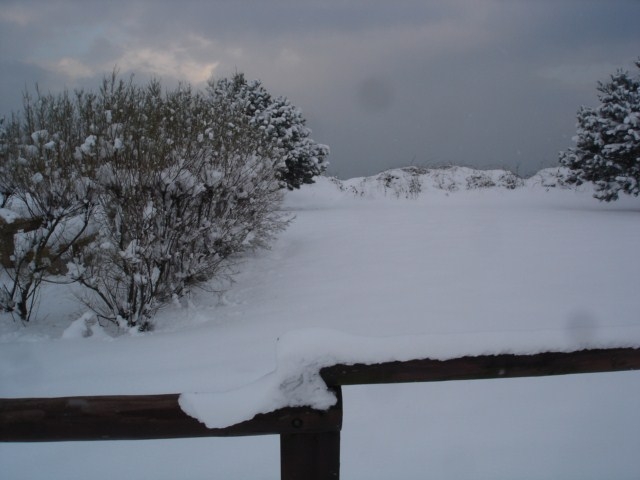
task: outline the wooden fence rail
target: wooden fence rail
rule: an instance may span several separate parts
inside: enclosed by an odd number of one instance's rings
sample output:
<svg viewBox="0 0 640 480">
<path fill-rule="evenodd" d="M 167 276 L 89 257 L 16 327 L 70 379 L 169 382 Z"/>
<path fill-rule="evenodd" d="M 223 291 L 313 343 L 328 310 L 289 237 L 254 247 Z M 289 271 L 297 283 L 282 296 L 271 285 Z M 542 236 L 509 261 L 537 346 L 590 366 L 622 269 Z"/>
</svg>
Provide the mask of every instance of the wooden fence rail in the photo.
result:
<svg viewBox="0 0 640 480">
<path fill-rule="evenodd" d="M 218 437 L 280 434 L 281 480 L 326 480 L 339 478 L 340 450 L 340 432 L 342 424 L 342 405 L 341 386 L 352 385 L 507 378 L 640 370 L 640 348 L 617 348 L 584 350 L 571 352 L 549 352 L 530 355 L 499 354 L 439 360 L 427 359 L 376 364 L 336 365 L 322 369 L 321 376 L 338 397 L 338 404 L 326 411 L 318 411 L 307 408 L 287 408 L 264 414 L 260 414 L 251 419 L 226 428 L 210 429 L 183 412 L 178 403 L 179 394 L 129 396 L 114 396 L 0 399 L 0 442 L 38 442 L 92 440 L 132 440 L 198 437 Z"/>
</svg>

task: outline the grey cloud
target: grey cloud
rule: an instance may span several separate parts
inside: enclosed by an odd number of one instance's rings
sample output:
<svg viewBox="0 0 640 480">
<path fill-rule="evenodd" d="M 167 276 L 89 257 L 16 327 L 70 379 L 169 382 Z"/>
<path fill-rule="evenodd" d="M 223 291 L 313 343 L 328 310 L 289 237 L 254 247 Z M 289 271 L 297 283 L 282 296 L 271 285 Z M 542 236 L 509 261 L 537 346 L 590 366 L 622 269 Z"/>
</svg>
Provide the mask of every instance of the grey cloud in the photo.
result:
<svg viewBox="0 0 640 480">
<path fill-rule="evenodd" d="M 392 104 L 394 99 L 394 90 L 391 82 L 387 80 L 377 77 L 368 77 L 357 85 L 356 97 L 358 105 L 364 110 L 368 112 L 377 112 L 381 113 L 387 111 Z"/>
<path fill-rule="evenodd" d="M 331 172 L 343 176 L 366 175 L 395 165 L 457 163 L 486 167 L 505 166 L 527 173 L 556 162 L 558 150 L 569 147 L 579 104 L 595 102 L 595 82 L 604 76 L 608 65 L 628 66 L 638 55 L 640 2 L 482 0 L 440 2 L 419 0 L 306 0 L 130 1 L 114 0 L 108 2 L 27 0 L 1 3 L 32 14 L 30 23 L 0 22 L 0 109 L 4 112 L 23 87 L 36 81 L 53 90 L 66 86 L 97 86 L 98 77 L 118 64 L 123 72 L 134 71 L 140 81 L 156 72 L 167 84 L 182 79 L 200 79 L 209 71 L 221 76 L 244 70 L 248 77 L 261 79 L 272 93 L 285 95 L 302 108 L 316 139 L 331 146 Z M 88 69 L 95 75 L 74 78 L 53 67 L 62 59 Z"/>
</svg>

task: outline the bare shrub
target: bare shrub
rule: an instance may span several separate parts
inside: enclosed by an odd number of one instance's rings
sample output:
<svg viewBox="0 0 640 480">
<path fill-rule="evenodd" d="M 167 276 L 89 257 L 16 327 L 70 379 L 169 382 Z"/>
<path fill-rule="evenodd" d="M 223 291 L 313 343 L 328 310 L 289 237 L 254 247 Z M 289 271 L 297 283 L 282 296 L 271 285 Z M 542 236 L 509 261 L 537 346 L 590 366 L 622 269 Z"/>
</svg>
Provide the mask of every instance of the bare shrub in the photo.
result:
<svg viewBox="0 0 640 480">
<path fill-rule="evenodd" d="M 67 266 L 67 278 L 86 287 L 83 299 L 100 317 L 123 327 L 147 330 L 157 309 L 194 286 L 226 273 L 231 257 L 249 249 L 265 246 L 287 223 L 278 208 L 282 197 L 282 145 L 265 141 L 264 131 L 246 112 L 236 97 L 220 95 L 212 88 L 207 93 L 195 92 L 186 84 L 165 92 L 156 79 L 143 86 L 119 79 L 115 73 L 105 79 L 98 93 L 80 91 L 72 95 L 40 95 L 34 100 L 27 96 L 23 116 L 12 119 L 0 132 L 3 201 L 30 219 L 37 219 L 38 228 L 15 235 L 14 263 L 8 270 L 12 283 L 4 286 L 0 301 L 3 309 L 15 311 L 26 321 L 30 305 L 43 278 L 64 272 L 52 270 L 54 264 Z"/>
<path fill-rule="evenodd" d="M 16 313 L 23 322 L 28 321 L 37 298 L 38 288 L 46 277 L 63 272 L 62 263 L 74 244 L 86 235 L 95 203 L 95 190 L 91 176 L 91 165 L 84 164 L 74 151 L 84 122 L 75 106 L 74 99 L 66 92 L 59 96 L 45 95 L 36 90 L 36 98 L 25 94 L 22 115 L 14 115 L 4 128 L 0 137 L 0 176 L 2 180 L 3 207 L 11 207 L 15 217 L 3 222 L 3 234 L 10 239 L 2 246 L 11 250 L 2 254 L 9 260 L 2 263 L 8 279 L 2 286 L 0 297 L 0 307 L 5 311 Z"/>
</svg>

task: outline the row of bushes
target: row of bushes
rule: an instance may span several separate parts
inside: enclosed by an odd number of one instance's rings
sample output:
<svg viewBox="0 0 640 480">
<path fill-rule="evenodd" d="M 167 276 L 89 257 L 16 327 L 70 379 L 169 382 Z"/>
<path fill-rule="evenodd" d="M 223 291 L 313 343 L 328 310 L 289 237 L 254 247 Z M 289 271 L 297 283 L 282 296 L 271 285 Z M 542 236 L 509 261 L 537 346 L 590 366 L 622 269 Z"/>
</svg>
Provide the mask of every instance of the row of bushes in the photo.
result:
<svg viewBox="0 0 640 480">
<path fill-rule="evenodd" d="M 229 79 L 211 80 L 205 92 L 195 91 L 185 84 L 166 92 L 155 79 L 142 87 L 113 75 L 104 79 L 99 92 L 25 95 L 23 111 L 0 127 L 0 190 L 3 206 L 21 218 L 36 219 L 37 229 L 16 232 L 5 283 L 0 294 L 0 307 L 28 321 L 41 283 L 57 275 L 57 280 L 77 282 L 85 287 L 82 300 L 101 317 L 123 327 L 148 329 L 156 309 L 198 285 L 226 272 L 230 256 L 264 245 L 288 223 L 278 210 L 283 188 L 296 188 L 324 170 L 328 148 L 312 141 L 301 114 L 284 98 L 272 98 L 259 82 L 247 82 L 240 73 Z"/>
</svg>

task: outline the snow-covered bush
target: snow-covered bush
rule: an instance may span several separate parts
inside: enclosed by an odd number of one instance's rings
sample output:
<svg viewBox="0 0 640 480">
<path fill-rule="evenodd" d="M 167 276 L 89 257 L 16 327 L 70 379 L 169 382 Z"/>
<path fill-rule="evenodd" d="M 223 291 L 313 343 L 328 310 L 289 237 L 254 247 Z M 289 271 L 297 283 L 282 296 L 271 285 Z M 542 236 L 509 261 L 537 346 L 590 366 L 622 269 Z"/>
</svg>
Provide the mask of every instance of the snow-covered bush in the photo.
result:
<svg viewBox="0 0 640 480">
<path fill-rule="evenodd" d="M 600 105 L 595 108 L 581 107 L 577 115 L 577 135 L 573 138 L 577 145 L 560 154 L 560 165 L 570 168 L 571 174 L 566 180 L 578 185 L 586 181 L 594 183 L 596 192 L 594 196 L 601 200 L 608 201 L 617 200 L 620 191 L 637 197 L 640 191 L 640 77 L 631 77 L 628 72 L 619 71 L 612 75 L 610 83 L 598 83 Z M 635 65 L 640 69 L 640 61 Z"/>
<path fill-rule="evenodd" d="M 213 91 L 206 94 L 194 92 L 186 85 L 163 94 L 161 85 L 155 80 L 143 88 L 121 82 L 106 81 L 95 109 L 102 124 L 98 135 L 88 137 L 80 151 L 83 157 L 100 158 L 95 180 L 101 189 L 100 203 L 95 218 L 100 230 L 95 240 L 77 251 L 73 268 L 74 277 L 95 294 L 88 303 L 102 317 L 130 327 L 148 328 L 153 314 L 161 305 L 184 293 L 192 286 L 224 273 L 230 256 L 254 247 L 263 246 L 286 224 L 278 210 L 281 194 L 276 173 L 280 161 L 271 149 L 262 144 L 262 134 L 239 110 L 232 98 L 219 98 Z"/>
<path fill-rule="evenodd" d="M 480 172 L 470 175 L 467 179 L 467 189 L 473 189 L 490 188 L 495 186 L 496 184 L 490 176 L 484 173 Z"/>
<path fill-rule="evenodd" d="M 507 171 L 499 176 L 497 183 L 502 186 L 506 188 L 511 190 L 515 189 L 524 185 L 524 180 L 514 173 L 509 171 Z"/>
<path fill-rule="evenodd" d="M 84 163 L 74 152 L 87 119 L 81 117 L 76 105 L 84 97 L 80 92 L 75 100 L 66 92 L 58 96 L 37 93 L 35 98 L 25 94 L 22 114 L 14 117 L 2 127 L 0 134 L 0 174 L 4 207 L 10 207 L 11 218 L 2 222 L 3 238 L 9 239 L 3 243 L 3 267 L 7 273 L 0 298 L 0 309 L 16 314 L 25 322 L 29 320 L 37 295 L 39 286 L 47 276 L 62 273 L 64 258 L 78 241 L 86 236 L 95 203 L 95 190 L 91 176 L 92 166 Z"/>
<path fill-rule="evenodd" d="M 264 133 L 234 96 L 224 96 L 211 89 L 206 93 L 192 91 L 188 85 L 164 92 L 158 80 L 141 87 L 113 76 L 105 78 L 98 93 L 77 92 L 75 96 L 39 96 L 34 105 L 47 114 L 33 122 L 34 110 L 27 102 L 23 121 L 10 124 L 3 134 L 2 155 L 3 173 L 9 171 L 15 206 L 42 220 L 42 227 L 16 236 L 16 259 L 24 258 L 24 268 L 16 263 L 15 272 L 51 274 L 52 261 L 65 260 L 68 278 L 86 287 L 82 300 L 102 318 L 124 327 L 149 328 L 153 313 L 162 305 L 184 294 L 189 288 L 227 272 L 231 255 L 264 245 L 287 224 L 278 209 L 282 194 L 279 172 L 284 163 L 279 146 L 264 141 Z M 10 290 L 5 287 L 5 309 L 12 308 Z M 17 283 L 31 290 L 37 285 L 28 279 Z M 56 258 L 44 257 L 43 251 L 56 253 Z"/>
<path fill-rule="evenodd" d="M 284 97 L 273 98 L 259 81 L 247 81 L 242 73 L 238 73 L 229 79 L 209 80 L 209 90 L 215 96 L 237 105 L 248 118 L 251 125 L 257 126 L 263 134 L 263 142 L 267 149 L 272 149 L 283 160 L 278 169 L 278 175 L 284 186 L 291 190 L 299 188 L 302 184 L 313 184 L 313 177 L 322 174 L 328 166 L 326 159 L 330 149 L 325 145 L 319 144 L 310 138 L 311 130 L 308 128 L 300 110 L 294 106 Z"/>
</svg>

